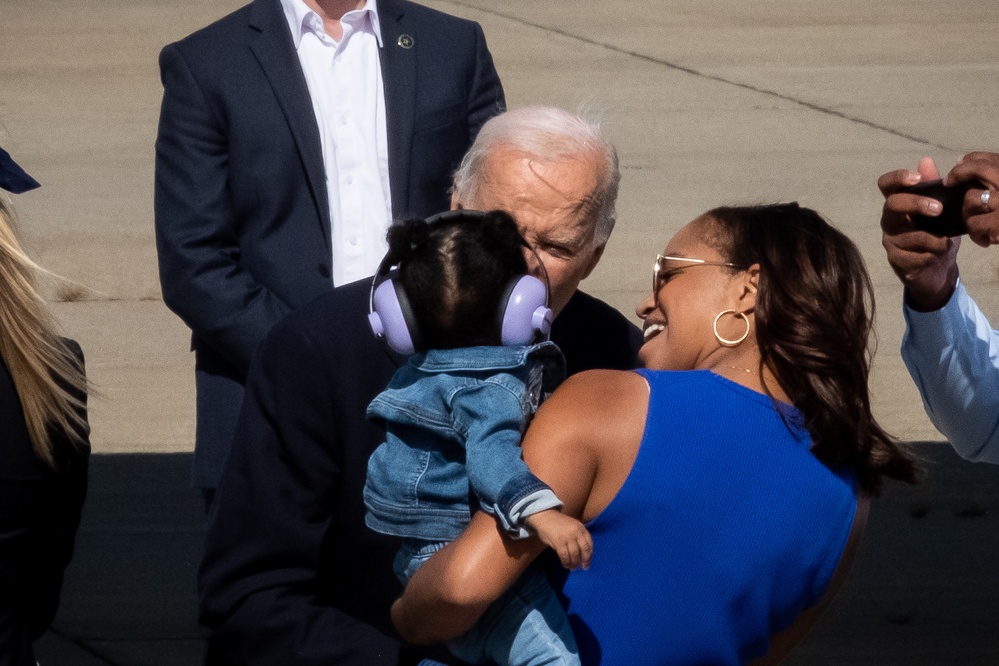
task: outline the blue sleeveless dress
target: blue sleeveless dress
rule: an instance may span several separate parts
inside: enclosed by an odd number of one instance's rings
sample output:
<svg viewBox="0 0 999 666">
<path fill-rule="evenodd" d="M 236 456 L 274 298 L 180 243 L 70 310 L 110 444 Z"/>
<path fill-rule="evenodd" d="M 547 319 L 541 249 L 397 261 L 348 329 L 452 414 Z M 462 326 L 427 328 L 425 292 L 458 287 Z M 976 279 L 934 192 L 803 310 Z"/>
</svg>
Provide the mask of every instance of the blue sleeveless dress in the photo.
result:
<svg viewBox="0 0 999 666">
<path fill-rule="evenodd" d="M 652 387 L 644 436 L 632 471 L 616 497 L 588 526 L 595 542 L 591 568 L 570 572 L 564 586 L 569 615 L 584 665 L 740 664 L 767 653 L 770 636 L 789 626 L 800 612 L 818 601 L 827 587 L 844 550 L 856 512 L 856 477 L 852 470 L 831 471 L 809 452 L 811 441 L 798 410 L 782 404 L 783 419 L 769 398 L 707 371 L 667 372 L 639 370 Z"/>
</svg>

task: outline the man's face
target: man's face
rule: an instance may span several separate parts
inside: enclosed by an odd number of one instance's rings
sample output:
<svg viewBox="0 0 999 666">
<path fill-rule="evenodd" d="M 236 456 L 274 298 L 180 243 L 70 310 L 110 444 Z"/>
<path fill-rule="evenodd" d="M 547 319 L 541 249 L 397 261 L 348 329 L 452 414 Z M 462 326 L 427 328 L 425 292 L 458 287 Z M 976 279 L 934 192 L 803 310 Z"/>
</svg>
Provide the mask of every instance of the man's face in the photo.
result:
<svg viewBox="0 0 999 666">
<path fill-rule="evenodd" d="M 601 176 L 599 163 L 593 157 L 585 155 L 556 162 L 535 162 L 519 151 L 499 148 L 487 157 L 484 164 L 482 182 L 474 199 L 468 201 L 452 199 L 452 207 L 476 210 L 504 210 L 515 218 L 522 234 L 543 262 L 550 282 L 550 304 L 555 316 L 563 309 L 583 279 L 588 276 L 599 260 L 604 246 L 594 243 L 595 222 L 594 207 L 590 198 Z M 528 256 L 529 265 L 533 258 Z"/>
</svg>

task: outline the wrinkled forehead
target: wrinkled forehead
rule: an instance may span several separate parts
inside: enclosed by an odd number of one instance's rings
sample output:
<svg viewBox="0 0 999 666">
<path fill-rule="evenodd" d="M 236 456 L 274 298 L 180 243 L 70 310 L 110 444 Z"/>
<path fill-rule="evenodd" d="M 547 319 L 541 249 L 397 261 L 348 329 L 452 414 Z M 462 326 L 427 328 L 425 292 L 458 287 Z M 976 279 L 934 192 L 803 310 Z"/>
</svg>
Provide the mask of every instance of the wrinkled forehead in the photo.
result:
<svg viewBox="0 0 999 666">
<path fill-rule="evenodd" d="M 584 153 L 564 157 L 540 158 L 514 149 L 497 149 L 485 160 L 481 179 L 472 200 L 461 203 L 467 207 L 501 208 L 511 213 L 524 229 L 535 230 L 552 226 L 582 228 L 583 232 L 595 225 L 596 204 L 594 194 L 599 185 L 599 166 Z"/>
</svg>

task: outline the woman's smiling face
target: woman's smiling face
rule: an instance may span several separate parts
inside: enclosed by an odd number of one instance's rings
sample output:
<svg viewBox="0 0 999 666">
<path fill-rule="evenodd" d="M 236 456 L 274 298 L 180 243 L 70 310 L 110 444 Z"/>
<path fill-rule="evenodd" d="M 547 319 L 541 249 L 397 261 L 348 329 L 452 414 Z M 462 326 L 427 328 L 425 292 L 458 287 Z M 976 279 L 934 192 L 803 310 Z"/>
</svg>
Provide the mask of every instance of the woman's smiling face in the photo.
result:
<svg viewBox="0 0 999 666">
<path fill-rule="evenodd" d="M 703 241 L 713 226 L 708 218 L 700 217 L 683 227 L 669 242 L 657 265 L 654 293 L 638 306 L 637 313 L 644 322 L 645 341 L 639 353 L 643 367 L 665 370 L 687 370 L 710 367 L 709 357 L 721 347 L 713 332 L 713 323 L 720 312 L 731 309 L 741 311 L 739 297 L 746 279 L 745 271 L 731 267 L 717 249 Z M 718 325 L 718 333 L 729 339 L 739 338 L 745 326 L 734 316 L 720 318 Z"/>
</svg>

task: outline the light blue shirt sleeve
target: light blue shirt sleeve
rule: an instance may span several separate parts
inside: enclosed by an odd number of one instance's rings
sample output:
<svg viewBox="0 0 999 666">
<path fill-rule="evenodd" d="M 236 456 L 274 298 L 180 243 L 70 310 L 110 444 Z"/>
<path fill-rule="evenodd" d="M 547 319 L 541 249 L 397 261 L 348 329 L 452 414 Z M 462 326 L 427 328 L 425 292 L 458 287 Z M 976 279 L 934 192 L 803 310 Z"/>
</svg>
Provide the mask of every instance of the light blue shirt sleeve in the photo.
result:
<svg viewBox="0 0 999 666">
<path fill-rule="evenodd" d="M 995 331 L 959 280 L 953 296 L 942 309 L 931 312 L 917 312 L 904 305 L 906 329 L 901 348 L 902 358 L 920 393 L 927 413 L 936 428 L 947 438 L 958 453 L 967 460 L 999 463 L 999 331 Z"/>
</svg>

